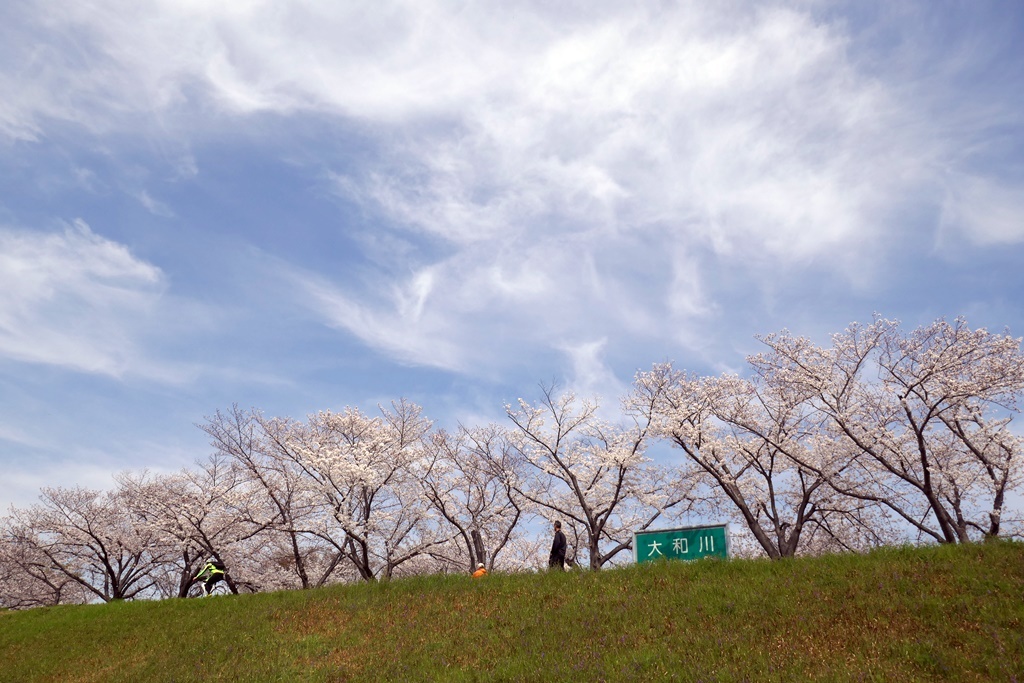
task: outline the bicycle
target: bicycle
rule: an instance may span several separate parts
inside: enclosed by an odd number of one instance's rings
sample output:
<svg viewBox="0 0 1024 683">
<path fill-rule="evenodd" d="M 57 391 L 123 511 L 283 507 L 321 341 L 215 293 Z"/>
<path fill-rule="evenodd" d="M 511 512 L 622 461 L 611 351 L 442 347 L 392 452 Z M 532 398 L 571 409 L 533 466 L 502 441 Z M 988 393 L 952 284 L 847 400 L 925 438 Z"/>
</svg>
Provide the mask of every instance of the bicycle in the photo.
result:
<svg viewBox="0 0 1024 683">
<path fill-rule="evenodd" d="M 209 596 L 224 596 L 232 594 L 229 588 L 225 581 L 218 581 L 210 590 Z M 188 598 L 199 598 L 206 597 L 203 590 L 203 581 L 196 581 L 189 587 L 188 594 Z"/>
</svg>

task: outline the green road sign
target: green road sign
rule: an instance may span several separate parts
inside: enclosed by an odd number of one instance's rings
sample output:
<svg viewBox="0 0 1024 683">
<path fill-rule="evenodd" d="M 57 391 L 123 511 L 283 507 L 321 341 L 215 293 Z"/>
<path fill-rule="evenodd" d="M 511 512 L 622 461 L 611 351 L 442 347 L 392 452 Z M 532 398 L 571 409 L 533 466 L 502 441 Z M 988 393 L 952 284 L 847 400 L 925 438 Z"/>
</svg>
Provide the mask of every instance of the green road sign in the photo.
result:
<svg viewBox="0 0 1024 683">
<path fill-rule="evenodd" d="M 634 559 L 637 563 L 653 561 L 660 559 L 694 560 L 706 557 L 716 557 L 727 558 L 729 554 L 729 538 L 726 524 L 645 531 L 634 533 L 633 543 Z"/>
</svg>

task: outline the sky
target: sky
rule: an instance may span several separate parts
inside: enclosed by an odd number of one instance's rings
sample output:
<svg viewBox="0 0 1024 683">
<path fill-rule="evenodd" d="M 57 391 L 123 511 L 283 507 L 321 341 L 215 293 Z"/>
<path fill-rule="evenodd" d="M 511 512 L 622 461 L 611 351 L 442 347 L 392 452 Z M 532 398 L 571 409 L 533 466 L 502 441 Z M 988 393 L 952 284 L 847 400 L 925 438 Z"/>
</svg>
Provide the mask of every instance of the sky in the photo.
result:
<svg viewBox="0 0 1024 683">
<path fill-rule="evenodd" d="M 962 315 L 971 326 L 1024 336 L 1024 3 L 987 1 L 786 1 L 386 2 L 134 0 L 5 0 L 0 7 L 0 510 L 33 503 L 41 486 L 111 487 L 118 470 L 175 471 L 212 452 L 199 423 L 234 404 L 292 418 L 353 405 L 368 413 L 404 396 L 442 427 L 501 422 L 505 403 L 539 398 L 540 385 L 554 383 L 614 406 L 636 373 L 664 360 L 697 373 L 744 372 L 746 356 L 760 350 L 756 335 L 787 329 L 825 344 L 830 334 L 878 313 L 912 327 Z"/>
</svg>

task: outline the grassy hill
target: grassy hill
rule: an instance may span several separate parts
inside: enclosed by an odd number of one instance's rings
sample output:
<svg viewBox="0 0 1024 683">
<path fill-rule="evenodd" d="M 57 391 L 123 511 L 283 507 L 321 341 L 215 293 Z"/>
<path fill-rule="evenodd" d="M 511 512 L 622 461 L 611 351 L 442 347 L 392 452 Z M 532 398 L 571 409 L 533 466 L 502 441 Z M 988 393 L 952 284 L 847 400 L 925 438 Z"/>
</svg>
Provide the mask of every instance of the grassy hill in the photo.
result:
<svg viewBox="0 0 1024 683">
<path fill-rule="evenodd" d="M 638 566 L 596 573 L 496 576 L 475 580 L 460 576 L 416 578 L 372 585 L 340 586 L 314 591 L 52 608 L 0 614 L 0 681 L 342 681 L 399 680 L 621 681 L 630 680 L 731 681 L 1024 681 L 1024 544 L 1002 542 L 971 546 L 889 549 L 862 556 L 849 555 L 784 561 L 709 561 Z"/>
</svg>

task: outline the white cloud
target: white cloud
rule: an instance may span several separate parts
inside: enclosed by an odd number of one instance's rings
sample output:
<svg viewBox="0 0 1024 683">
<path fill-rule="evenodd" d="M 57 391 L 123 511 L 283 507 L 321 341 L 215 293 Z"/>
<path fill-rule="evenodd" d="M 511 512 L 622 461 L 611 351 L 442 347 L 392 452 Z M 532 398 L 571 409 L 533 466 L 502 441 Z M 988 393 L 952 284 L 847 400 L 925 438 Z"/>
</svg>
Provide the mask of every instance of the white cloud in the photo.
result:
<svg viewBox="0 0 1024 683">
<path fill-rule="evenodd" d="M 458 371 L 480 377 L 493 376 L 533 355 L 554 349 L 566 351 L 575 358 L 577 341 L 615 334 L 619 338 L 652 337 L 661 333 L 664 323 L 657 315 L 665 306 L 661 298 L 645 290 L 645 282 L 653 271 L 669 272 L 674 266 L 668 253 L 657 262 L 631 263 L 629 253 L 620 264 L 614 248 L 635 249 L 627 240 L 595 249 L 583 239 L 571 246 L 559 245 L 555 238 L 535 244 L 514 243 L 503 249 L 490 242 L 465 248 L 450 257 L 402 276 L 400 267 L 344 288 L 324 277 L 278 263 L 265 271 L 283 274 L 295 293 L 295 298 L 331 326 L 348 331 L 371 346 L 407 362 Z M 687 289 L 683 294 L 692 298 L 698 295 Z"/>
<path fill-rule="evenodd" d="M 973 242 L 984 245 L 1014 244 L 1024 241 L 1024 184 L 1011 184 L 974 176 L 961 176 L 949 185 L 942 209 L 941 223 L 945 231 L 964 234 Z"/>
<path fill-rule="evenodd" d="M 21 426 L 17 426 L 10 424 L 0 424 L 0 441 L 4 441 L 20 447 L 26 447 L 36 449 L 49 445 L 41 434 L 34 433 L 25 429 Z"/>
<path fill-rule="evenodd" d="M 851 30 L 814 3 L 683 2 L 647 6 L 615 2 L 590 2 L 586 12 L 540 3 L 384 2 L 373 5 L 246 1 L 229 3 L 100 1 L 30 18 L 18 40 L 37 49 L 4 69 L 11 97 L 0 109 L 0 135 L 38 139 L 50 119 L 71 120 L 95 132 L 154 125 L 167 137 L 237 125 L 252 114 L 314 114 L 360 136 L 375 150 L 370 166 L 326 158 L 321 163 L 335 168 L 337 189 L 380 219 L 365 244 L 377 244 L 377 273 L 351 289 L 305 273 L 298 277 L 310 305 L 330 323 L 405 361 L 455 369 L 477 367 L 505 347 L 509 329 L 527 346 L 556 348 L 568 339 L 600 339 L 614 330 L 688 343 L 720 309 L 701 257 L 774 280 L 811 262 L 855 281 L 874 264 L 892 217 L 936 185 L 938 170 L 970 132 L 949 124 L 965 120 L 946 106 L 971 107 L 944 91 L 924 99 L 882 71 L 869 72 L 850 56 Z M 947 199 L 944 215 L 982 243 L 1019 240 L 1012 189 L 981 180 Z M 427 256 L 412 245 L 423 236 L 445 244 L 444 256 Z M 197 174 L 196 159 L 185 153 L 183 173 Z M 154 212 L 165 208 L 144 193 L 140 199 Z M 81 59 L 67 58 L 72 43 Z"/>
<path fill-rule="evenodd" d="M 627 393 L 628 388 L 615 374 L 602 358 L 607 342 L 607 338 L 573 345 L 565 344 L 562 350 L 570 357 L 572 373 L 567 389 L 582 397 L 599 397 L 602 407 L 608 412 L 615 414 L 617 410 L 616 400 Z"/>
<path fill-rule="evenodd" d="M 150 195 L 148 191 L 144 190 L 138 194 L 138 201 L 152 214 L 163 217 L 173 217 L 175 212 L 165 203 L 155 199 Z"/>
<path fill-rule="evenodd" d="M 384 0 L 370 4 L 305 1 L 93 0 L 87 3 L 0 3 L 0 146 L 13 151 L 5 173 L 31 172 L 41 178 L 34 199 L 0 197 L 0 211 L 24 223 L 49 210 L 70 216 L 101 203 L 113 221 L 146 210 L 170 220 L 147 220 L 143 240 L 161 253 L 160 267 L 79 223 L 53 234 L 0 227 L 0 359 L 5 364 L 44 364 L 107 376 L 196 382 L 191 398 L 198 404 L 237 392 L 305 406 L 324 399 L 311 384 L 332 384 L 331 353 L 288 306 L 297 301 L 317 318 L 392 359 L 464 373 L 448 395 L 479 390 L 474 410 L 454 407 L 455 414 L 486 415 L 498 405 L 481 385 L 504 386 L 527 373 L 556 373 L 581 394 L 600 393 L 607 407 L 624 386 L 612 370 L 666 356 L 724 370 L 754 345 L 749 336 L 764 319 L 821 331 L 865 302 L 847 291 L 874 287 L 884 301 L 949 313 L 948 291 L 916 295 L 885 291 L 914 280 L 938 210 L 946 248 L 998 248 L 1022 243 L 1022 195 L 1002 171 L 1018 162 L 1020 79 L 1000 49 L 1015 24 L 993 25 L 994 10 L 973 29 L 919 1 L 870 12 L 820 0 L 540 3 Z M 270 155 L 287 155 L 289 187 L 272 202 L 333 178 L 332 190 L 363 207 L 363 215 L 332 220 L 295 204 L 259 216 L 244 191 L 225 199 L 225 187 L 274 187 L 280 168 Z M 60 445 L 81 442 L 80 433 L 40 444 L 20 424 L 0 428 L 11 447 L 97 458 Z M 226 307 L 173 298 L 168 274 L 186 291 L 202 291 Z M 118 436 L 121 463 L 151 449 Z M 238 263 L 287 243 L 271 265 Z M 28 396 L 36 390 L 37 366 L 18 366 Z M 308 362 L 259 354 L 299 348 Z M 19 488 L 48 483 L 26 466 Z M 167 361 L 176 353 L 203 359 L 183 368 Z M 384 378 L 390 365 L 359 357 Z M 179 240 L 206 230 L 215 233 L 190 245 Z M 300 261 L 312 244 L 325 246 L 315 259 Z M 999 314 L 1014 316 L 1011 291 Z M 898 250 L 900 278 L 887 278 Z M 240 174 L 234 185 L 210 171 Z M 327 250 L 356 243 L 356 255 Z M 353 395 L 382 388 L 338 388 Z M 101 233 L 102 209 L 89 218 Z"/>
<path fill-rule="evenodd" d="M 405 287 L 393 287 L 389 296 L 382 297 L 382 304 L 358 301 L 322 277 L 282 266 L 280 271 L 295 289 L 297 298 L 301 303 L 321 316 L 329 326 L 345 330 L 372 347 L 386 351 L 405 362 L 454 370 L 467 369 L 458 347 L 443 330 L 437 329 L 437 317 L 422 318 L 422 310 L 428 291 L 428 278 L 416 277 Z"/>
<path fill-rule="evenodd" d="M 538 233 L 566 223 L 600 237 L 602 230 L 627 230 L 650 223 L 667 224 L 726 253 L 767 252 L 774 258 L 791 259 L 824 252 L 870 228 L 877 206 L 894 188 L 877 177 L 906 171 L 908 162 L 900 160 L 901 141 L 884 133 L 898 115 L 882 87 L 858 75 L 844 59 L 842 37 L 790 11 L 762 12 L 733 23 L 721 23 L 722 16 L 689 8 L 641 25 L 631 16 L 611 18 L 562 37 L 553 37 L 534 55 L 509 54 L 521 64 L 510 80 L 493 79 L 460 106 L 452 126 L 419 131 L 415 142 L 397 148 L 391 165 L 351 181 L 346 187 L 373 199 L 396 219 L 461 244 L 509 233 Z"/>
<path fill-rule="evenodd" d="M 223 103 L 228 113 L 320 111 L 374 123 L 390 142 L 389 164 L 351 179 L 356 189 L 398 219 L 459 242 L 489 237 L 551 216 L 605 226 L 698 217 L 697 229 L 726 249 L 753 239 L 767 244 L 778 257 L 828 248 L 863 225 L 878 183 L 870 183 L 865 168 L 885 149 L 898 160 L 890 138 L 879 135 L 895 116 L 884 89 L 860 75 L 845 61 L 845 36 L 803 14 L 785 9 L 753 10 L 741 3 L 687 4 L 645 13 L 613 2 L 571 20 L 553 10 L 524 6 L 512 12 L 499 5 L 456 8 L 446 3 L 387 3 L 369 11 L 296 2 L 218 5 L 166 2 L 146 7 L 110 0 L 45 18 L 43 37 L 50 41 L 23 70 L 23 80 L 59 86 L 60 98 L 35 93 L 20 104 L 26 127 L 42 116 L 71 118 L 97 129 L 124 122 L 125 115 L 157 113 L 163 125 L 174 112 L 205 111 L 202 92 Z M 82 33 L 81 48 L 88 58 L 55 69 L 71 27 Z"/>
<path fill-rule="evenodd" d="M 57 438 L 48 452 L 62 454 L 57 457 L 51 455 L 35 457 L 28 455 L 17 458 L 18 467 L 9 462 L 5 466 L 5 475 L 0 482 L 0 515 L 6 512 L 8 505 L 23 508 L 39 502 L 40 489 L 44 487 L 81 487 L 99 490 L 110 490 L 117 486 L 113 475 L 117 472 L 146 470 L 158 474 L 171 473 L 192 465 L 205 451 L 176 444 L 177 438 L 169 436 L 158 443 L 119 435 L 116 443 L 106 444 L 104 449 L 82 446 L 79 437 Z"/>
<path fill-rule="evenodd" d="M 151 314 L 165 287 L 161 270 L 136 258 L 123 246 L 97 235 L 80 219 L 60 233 L 42 233 L 0 229 L 0 289 L 5 293 L 0 299 L 0 355 L 19 361 L 57 365 L 87 372 L 114 375 L 122 374 L 138 355 L 135 340 L 140 320 Z"/>
</svg>

